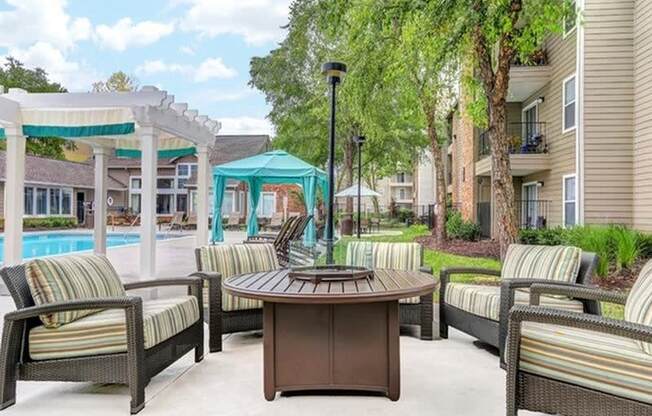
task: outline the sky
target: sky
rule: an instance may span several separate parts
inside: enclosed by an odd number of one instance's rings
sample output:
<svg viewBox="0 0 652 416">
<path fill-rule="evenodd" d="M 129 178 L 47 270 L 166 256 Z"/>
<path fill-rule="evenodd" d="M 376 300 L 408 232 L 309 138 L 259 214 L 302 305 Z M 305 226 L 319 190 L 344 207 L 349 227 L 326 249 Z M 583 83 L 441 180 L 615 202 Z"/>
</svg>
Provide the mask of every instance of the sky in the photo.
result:
<svg viewBox="0 0 652 416">
<path fill-rule="evenodd" d="M 59 82 L 70 91 L 90 91 L 93 82 L 104 80 L 113 72 L 121 70 L 135 77 L 140 85 L 153 85 L 174 95 L 176 102 L 188 102 L 191 107 L 223 123 L 220 134 L 273 134 L 273 127 L 265 118 L 269 110 L 263 95 L 248 87 L 250 57 L 264 55 L 276 47 L 285 34 L 282 26 L 287 24 L 290 0 L 0 0 L 0 56 L 13 56 L 30 67 L 42 67 L 49 75 L 50 79 Z"/>
</svg>

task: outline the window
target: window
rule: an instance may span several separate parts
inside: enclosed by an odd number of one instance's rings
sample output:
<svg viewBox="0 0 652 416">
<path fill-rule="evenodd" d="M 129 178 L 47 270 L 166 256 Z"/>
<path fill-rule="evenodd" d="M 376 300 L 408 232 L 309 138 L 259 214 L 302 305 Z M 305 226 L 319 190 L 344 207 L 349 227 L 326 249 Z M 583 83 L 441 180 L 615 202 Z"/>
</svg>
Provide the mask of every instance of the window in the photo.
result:
<svg viewBox="0 0 652 416">
<path fill-rule="evenodd" d="M 563 177 L 563 223 L 565 227 L 573 227 L 576 223 L 576 179 L 575 175 L 568 175 Z"/>
<path fill-rule="evenodd" d="M 142 185 L 142 181 L 140 177 L 132 177 L 130 181 L 131 187 L 131 189 L 141 189 Z"/>
<path fill-rule="evenodd" d="M 162 215 L 172 214 L 173 210 L 173 195 L 169 194 L 157 194 L 156 203 L 156 210 L 157 214 L 164 214 Z"/>
<path fill-rule="evenodd" d="M 24 215 L 28 215 L 29 216 L 34 215 L 34 188 L 30 187 L 26 187 L 25 189 L 24 198 Z"/>
<path fill-rule="evenodd" d="M 157 189 L 173 189 L 174 187 L 174 178 L 159 178 L 161 177 L 157 178 Z"/>
<path fill-rule="evenodd" d="M 576 127 L 576 81 L 575 74 L 565 80 L 563 84 L 563 133 L 570 131 Z"/>
<path fill-rule="evenodd" d="M 132 194 L 130 197 L 130 207 L 132 211 L 133 212 L 137 214 L 140 213 L 141 209 L 141 195 L 139 194 Z"/>
<path fill-rule="evenodd" d="M 564 31 L 564 37 L 569 35 L 576 27 L 577 17 L 576 1 L 572 1 L 570 6 L 571 10 L 568 16 L 564 17 L 563 23 Z"/>
<path fill-rule="evenodd" d="M 180 211 L 185 212 L 187 211 L 187 195 L 185 194 L 177 194 L 176 199 L 176 212 Z"/>
<path fill-rule="evenodd" d="M 72 213 L 72 190 L 70 189 L 62 189 L 61 191 L 61 195 L 62 205 L 61 214 L 66 215 L 71 215 Z"/>
<path fill-rule="evenodd" d="M 273 215 L 275 211 L 276 199 L 276 194 L 273 192 L 264 192 L 260 194 L 260 199 L 258 204 L 257 213 L 259 217 L 269 218 Z"/>
<path fill-rule="evenodd" d="M 47 215 L 48 192 L 47 188 L 36 188 L 36 215 Z"/>
<path fill-rule="evenodd" d="M 399 188 L 399 198 L 397 199 L 401 200 L 404 200 L 405 198 L 405 189 L 401 188 L 400 190 Z"/>
<path fill-rule="evenodd" d="M 177 165 L 176 173 L 178 178 L 177 181 L 177 189 L 184 189 L 187 182 L 190 177 L 197 174 L 197 170 L 198 164 L 185 163 Z"/>
<path fill-rule="evenodd" d="M 397 176 L 397 182 L 400 183 L 404 183 L 405 181 L 405 173 L 398 173 Z"/>
<path fill-rule="evenodd" d="M 60 189 L 49 189 L 50 203 L 50 212 L 48 212 L 52 215 L 56 215 L 60 214 L 60 202 L 61 204 L 60 195 Z"/>
</svg>

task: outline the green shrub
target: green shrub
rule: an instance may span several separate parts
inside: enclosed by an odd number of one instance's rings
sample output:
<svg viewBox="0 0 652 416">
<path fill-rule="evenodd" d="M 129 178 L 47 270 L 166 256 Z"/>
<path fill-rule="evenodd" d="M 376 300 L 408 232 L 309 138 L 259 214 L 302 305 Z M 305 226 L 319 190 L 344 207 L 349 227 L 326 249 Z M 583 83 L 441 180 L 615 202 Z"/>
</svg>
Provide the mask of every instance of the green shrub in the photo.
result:
<svg viewBox="0 0 652 416">
<path fill-rule="evenodd" d="M 475 241 L 479 239 L 481 232 L 480 226 L 473 222 L 464 220 L 458 211 L 452 211 L 447 215 L 446 230 L 449 238 L 455 239 L 459 239 L 467 241 Z"/>
<path fill-rule="evenodd" d="M 638 233 L 632 231 L 622 226 L 611 226 L 611 231 L 615 244 L 615 259 L 617 268 L 628 268 L 632 266 L 639 256 L 640 251 L 638 244 Z"/>
<path fill-rule="evenodd" d="M 40 217 L 24 218 L 23 223 L 25 228 L 71 228 L 77 225 L 77 221 L 75 217 L 70 217 L 55 216 L 51 217 Z"/>
<path fill-rule="evenodd" d="M 600 226 L 585 226 L 583 227 L 575 227 L 569 230 L 568 235 L 568 244 L 578 247 L 585 251 L 596 253 L 599 259 L 596 273 L 601 277 L 607 277 L 609 270 L 609 264 L 614 262 L 615 258 L 614 250 L 615 246 L 612 233 L 608 227 Z"/>
<path fill-rule="evenodd" d="M 643 233 L 638 231 L 636 234 L 637 245 L 639 252 L 640 257 L 647 258 L 652 257 L 652 234 Z"/>
<path fill-rule="evenodd" d="M 545 229 L 524 229 L 519 231 L 519 240 L 522 244 L 539 245 L 562 245 L 567 243 L 567 230 L 558 226 L 557 228 Z"/>
<path fill-rule="evenodd" d="M 414 222 L 414 218 L 415 216 L 413 211 L 409 209 L 405 208 L 401 208 L 400 210 L 399 208 L 397 215 L 399 222 L 412 224 Z"/>
</svg>

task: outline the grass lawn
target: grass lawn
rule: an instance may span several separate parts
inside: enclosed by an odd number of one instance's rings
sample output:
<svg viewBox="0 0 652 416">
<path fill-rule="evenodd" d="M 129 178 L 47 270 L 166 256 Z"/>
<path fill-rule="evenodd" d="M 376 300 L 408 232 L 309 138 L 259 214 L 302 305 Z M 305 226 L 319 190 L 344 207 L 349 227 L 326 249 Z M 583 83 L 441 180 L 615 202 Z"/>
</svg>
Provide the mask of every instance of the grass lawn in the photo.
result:
<svg viewBox="0 0 652 416">
<path fill-rule="evenodd" d="M 494 259 L 477 257 L 467 257 L 429 249 L 425 249 L 424 254 L 424 262 L 426 266 L 431 266 L 435 275 L 439 275 L 440 270 L 445 267 L 462 266 L 492 269 L 499 270 L 502 263 Z M 400 235 L 375 236 L 362 238 L 367 241 L 392 242 L 411 242 L 416 238 L 422 236 L 429 235 L 429 231 L 423 226 L 414 226 L 404 229 Z M 451 277 L 451 281 L 456 282 L 476 284 L 489 284 L 496 283 L 500 280 L 491 276 L 467 275 L 455 275 Z M 622 320 L 624 313 L 623 307 L 618 305 L 603 304 L 603 315 Z M 345 256 L 345 247 L 348 242 L 357 240 L 356 238 L 348 237 L 344 237 L 338 243 L 335 249 L 334 255 L 337 261 L 344 262 Z M 435 293 L 436 300 L 439 293 Z"/>
</svg>

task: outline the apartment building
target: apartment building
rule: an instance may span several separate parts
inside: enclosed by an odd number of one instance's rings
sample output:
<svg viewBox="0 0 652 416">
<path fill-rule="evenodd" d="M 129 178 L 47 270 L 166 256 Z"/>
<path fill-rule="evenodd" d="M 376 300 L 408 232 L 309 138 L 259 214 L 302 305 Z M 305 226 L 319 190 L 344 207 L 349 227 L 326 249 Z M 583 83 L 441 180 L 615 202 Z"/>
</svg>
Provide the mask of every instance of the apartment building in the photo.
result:
<svg viewBox="0 0 652 416">
<path fill-rule="evenodd" d="M 585 223 L 619 223 L 652 232 L 652 0 L 585 0 L 577 2 L 582 23 L 564 22 L 564 33 L 547 40 L 530 63 L 514 62 L 511 70 L 508 100 L 507 130 L 512 140 L 511 161 L 520 227 L 527 228 L 566 226 Z M 467 219 L 478 221 L 487 237 L 495 232 L 494 205 L 492 200 L 490 147 L 486 135 L 463 116 L 466 97 L 462 94 L 458 109 L 450 120 L 452 132 L 448 155 L 449 196 Z"/>
<path fill-rule="evenodd" d="M 399 209 L 413 209 L 414 203 L 414 172 L 399 172 L 399 173 L 380 179 L 377 185 L 377 190 L 382 196 L 378 198 L 381 211 L 388 210 L 392 203 Z"/>
</svg>

